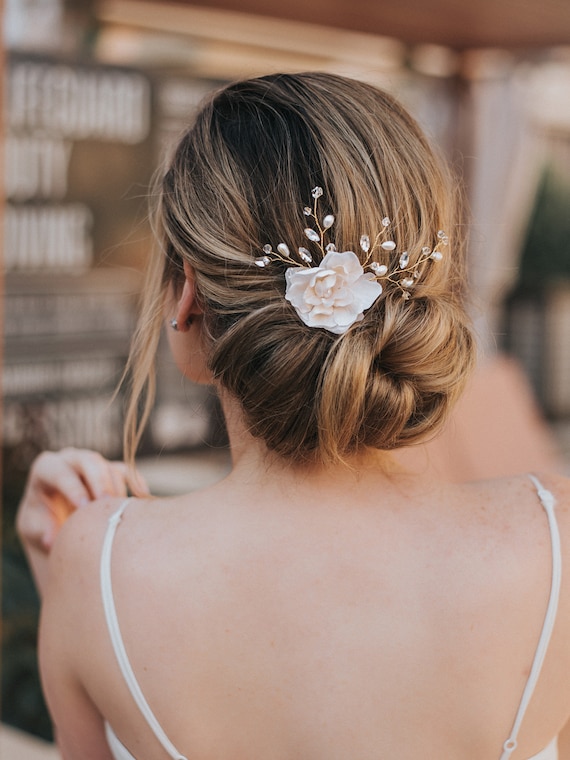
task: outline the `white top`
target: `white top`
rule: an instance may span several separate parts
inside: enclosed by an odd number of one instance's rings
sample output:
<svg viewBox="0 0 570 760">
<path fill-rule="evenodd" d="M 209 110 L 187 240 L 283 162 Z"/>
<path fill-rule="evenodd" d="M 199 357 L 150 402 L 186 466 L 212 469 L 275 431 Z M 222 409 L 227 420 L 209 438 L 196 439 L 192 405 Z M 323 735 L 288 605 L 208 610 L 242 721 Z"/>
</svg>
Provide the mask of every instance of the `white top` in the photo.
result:
<svg viewBox="0 0 570 760">
<path fill-rule="evenodd" d="M 106 620 L 112 644 L 118 663 L 127 686 L 134 700 L 153 733 L 168 755 L 173 760 L 188 760 L 174 746 L 167 737 L 147 702 L 143 694 L 129 661 L 121 634 L 114 601 L 111 578 L 111 560 L 112 546 L 116 530 L 129 501 L 128 498 L 110 518 L 103 544 L 100 569 L 101 591 Z M 517 745 L 517 737 L 541 671 L 554 626 L 558 607 L 561 578 L 561 555 L 560 538 L 555 513 L 555 500 L 552 494 L 542 486 L 538 479 L 531 475 L 531 479 L 536 488 L 539 499 L 547 515 L 551 540 L 552 564 L 551 589 L 546 614 L 529 676 L 521 698 L 510 735 L 503 745 L 500 760 L 509 760 Z M 111 753 L 116 760 L 136 760 L 118 738 L 109 724 L 105 722 L 105 732 Z M 558 760 L 557 736 L 543 750 L 527 760 Z"/>
</svg>

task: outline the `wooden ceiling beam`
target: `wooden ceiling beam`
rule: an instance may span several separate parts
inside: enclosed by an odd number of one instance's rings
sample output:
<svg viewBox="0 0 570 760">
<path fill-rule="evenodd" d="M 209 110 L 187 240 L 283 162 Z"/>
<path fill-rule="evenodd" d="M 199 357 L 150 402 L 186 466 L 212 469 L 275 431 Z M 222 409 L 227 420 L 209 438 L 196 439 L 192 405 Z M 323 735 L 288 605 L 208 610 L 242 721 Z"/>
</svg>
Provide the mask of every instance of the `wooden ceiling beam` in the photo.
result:
<svg viewBox="0 0 570 760">
<path fill-rule="evenodd" d="M 446 46 L 456 50 L 496 47 L 512 49 L 531 49 L 570 45 L 570 2 L 566 0 L 286 0 L 200 0 L 199 4 L 178 0 L 174 4 L 196 8 L 223 10 L 291 21 L 302 22 L 368 34 L 392 37 L 409 44 L 431 43 Z M 152 0 L 140 0 L 140 4 L 153 5 Z"/>
</svg>

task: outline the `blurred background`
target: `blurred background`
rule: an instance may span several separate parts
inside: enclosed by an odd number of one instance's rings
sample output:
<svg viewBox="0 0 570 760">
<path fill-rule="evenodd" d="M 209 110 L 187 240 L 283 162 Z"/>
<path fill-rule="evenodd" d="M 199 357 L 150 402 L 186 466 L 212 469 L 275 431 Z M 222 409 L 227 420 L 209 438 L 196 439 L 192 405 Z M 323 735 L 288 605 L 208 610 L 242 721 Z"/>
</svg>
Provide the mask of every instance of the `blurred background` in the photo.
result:
<svg viewBox="0 0 570 760">
<path fill-rule="evenodd" d="M 480 345 L 479 369 L 443 436 L 428 445 L 400 454 L 407 466 L 432 468 L 453 480 L 537 470 L 570 471 L 570 4 L 552 0 L 316 0 L 309 4 L 296 0 L 223 0 L 200 3 L 121 0 L 4 0 L 2 65 L 4 69 L 3 364 L 2 725 L 0 743 L 5 758 L 46 757 L 54 751 L 24 735 L 51 740 L 51 729 L 39 688 L 35 649 L 37 601 L 12 525 L 29 463 L 40 450 L 74 446 L 94 448 L 109 457 L 121 457 L 123 398 L 111 399 L 126 359 L 146 260 L 153 252 L 148 212 L 152 204 L 152 177 L 206 93 L 232 79 L 278 71 L 323 70 L 356 77 L 388 89 L 408 107 L 460 176 L 466 194 L 472 310 Z M 141 451 L 141 466 L 155 492 L 174 493 L 206 484 L 227 472 L 229 461 L 218 403 L 210 390 L 182 381 L 162 347 L 157 402 Z"/>
</svg>

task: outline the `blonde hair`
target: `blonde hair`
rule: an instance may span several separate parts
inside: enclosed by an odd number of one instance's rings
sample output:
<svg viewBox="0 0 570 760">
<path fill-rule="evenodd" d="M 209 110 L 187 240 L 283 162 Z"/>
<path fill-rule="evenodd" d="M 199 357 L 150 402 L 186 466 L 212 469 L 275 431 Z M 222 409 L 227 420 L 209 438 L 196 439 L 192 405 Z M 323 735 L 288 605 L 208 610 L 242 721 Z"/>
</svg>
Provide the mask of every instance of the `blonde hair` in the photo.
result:
<svg viewBox="0 0 570 760">
<path fill-rule="evenodd" d="M 184 261 L 193 267 L 204 316 L 209 366 L 217 383 L 239 401 L 251 433 L 290 462 L 337 462 L 368 447 L 389 450 L 416 442 L 438 430 L 473 364 L 474 344 L 463 302 L 465 280 L 461 226 L 448 177 L 414 120 L 391 96 L 367 84 L 322 72 L 267 76 L 230 85 L 213 96 L 201 110 L 193 127 L 183 136 L 161 183 L 157 220 L 159 241 L 164 253 L 151 264 L 142 316 L 135 337 L 130 362 L 133 384 L 126 426 L 126 453 L 132 457 L 153 399 L 153 363 L 168 285 L 182 282 Z M 385 215 L 392 219 L 391 234 L 399 251 L 408 250 L 411 263 L 420 259 L 422 246 L 435 246 L 439 229 L 450 236 L 443 261 L 424 264 L 410 300 L 403 300 L 400 289 L 387 287 L 362 320 L 341 336 L 304 325 L 285 298 L 284 265 L 278 262 L 262 269 L 254 265 L 265 244 L 304 245 L 304 206 L 311 202 L 311 189 L 318 184 L 324 189 L 318 213 L 335 215 L 335 240 L 338 250 L 351 250 L 364 257 L 357 244 L 363 232 L 375 236 Z M 146 398 L 140 415 L 140 396 Z"/>
</svg>

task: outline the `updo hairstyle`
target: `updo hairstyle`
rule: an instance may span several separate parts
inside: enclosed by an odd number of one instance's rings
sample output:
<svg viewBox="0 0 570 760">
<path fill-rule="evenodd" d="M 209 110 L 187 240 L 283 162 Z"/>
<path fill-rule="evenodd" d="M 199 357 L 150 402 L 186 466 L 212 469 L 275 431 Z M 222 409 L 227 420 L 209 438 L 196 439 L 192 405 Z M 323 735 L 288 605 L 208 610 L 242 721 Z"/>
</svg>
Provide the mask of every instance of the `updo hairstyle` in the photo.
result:
<svg viewBox="0 0 570 760">
<path fill-rule="evenodd" d="M 183 135 L 160 186 L 157 228 L 163 255 L 156 257 L 149 270 L 146 299 L 131 355 L 133 388 L 126 429 L 127 454 L 133 454 L 154 397 L 153 364 L 168 286 L 181 287 L 185 260 L 194 269 L 208 353 L 208 363 L 216 383 L 238 400 L 251 433 L 263 440 L 269 449 L 293 463 L 336 463 L 368 447 L 389 450 L 417 442 L 437 431 L 462 387 L 473 362 L 474 344 L 462 302 L 465 283 L 461 230 L 447 176 L 414 120 L 391 96 L 369 85 L 331 74 L 307 73 L 267 76 L 230 85 L 213 96 L 201 109 L 194 126 Z M 286 264 L 276 260 L 263 269 L 254 264 L 265 244 L 285 243 L 293 250 L 306 243 L 303 207 L 312 204 L 311 189 L 322 186 L 318 215 L 335 214 L 333 241 L 339 251 L 354 251 L 364 263 L 359 241 L 363 232 L 375 238 L 384 216 L 391 218 L 390 237 L 398 244 L 390 266 L 398 268 L 398 251 L 408 250 L 411 264 L 421 259 L 423 246 L 435 247 L 439 229 L 450 237 L 441 262 L 426 261 L 408 301 L 397 287 L 388 286 L 362 319 L 341 336 L 305 325 L 284 297 Z M 141 419 L 138 413 L 140 395 L 146 396 Z M 314 266 L 319 266 L 318 249 L 314 245 Z"/>
</svg>

